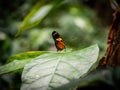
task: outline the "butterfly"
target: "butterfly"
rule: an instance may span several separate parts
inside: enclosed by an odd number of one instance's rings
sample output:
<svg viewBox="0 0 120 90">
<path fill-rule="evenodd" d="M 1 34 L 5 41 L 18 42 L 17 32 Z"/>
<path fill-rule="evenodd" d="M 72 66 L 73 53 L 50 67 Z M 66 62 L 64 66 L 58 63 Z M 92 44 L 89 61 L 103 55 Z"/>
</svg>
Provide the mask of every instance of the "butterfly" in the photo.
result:
<svg viewBox="0 0 120 90">
<path fill-rule="evenodd" d="M 65 49 L 65 42 L 64 41 L 58 32 L 54 31 L 52 33 L 53 40 L 54 38 L 55 45 L 57 49 L 57 51 L 61 51 L 61 50 Z"/>
</svg>

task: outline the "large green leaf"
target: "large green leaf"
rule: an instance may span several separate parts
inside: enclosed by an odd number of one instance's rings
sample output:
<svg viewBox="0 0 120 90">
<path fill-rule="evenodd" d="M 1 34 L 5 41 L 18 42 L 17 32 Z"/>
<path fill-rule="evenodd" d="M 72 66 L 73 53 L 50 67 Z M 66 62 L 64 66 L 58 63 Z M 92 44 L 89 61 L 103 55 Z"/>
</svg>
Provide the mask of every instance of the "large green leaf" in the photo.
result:
<svg viewBox="0 0 120 90">
<path fill-rule="evenodd" d="M 77 79 L 89 72 L 89 70 L 97 61 L 97 59 L 99 51 L 97 44 L 82 50 L 67 52 L 56 52 L 42 55 L 38 57 L 34 60 L 25 66 L 25 67 L 22 74 L 22 83 L 21 90 L 43 90 L 54 89 L 66 84 L 72 82 L 72 80 Z M 70 87 L 66 89 L 68 89 L 71 87 L 69 86 Z"/>
<path fill-rule="evenodd" d="M 13 56 L 8 59 L 7 64 L 6 64 L 2 66 L 0 66 L 0 75 L 8 73 L 14 71 L 24 68 L 24 66 L 32 60 L 34 59 L 32 58 L 34 58 L 41 55 L 45 53 L 49 53 L 47 52 L 41 51 L 43 52 L 39 51 L 30 51 L 32 52 L 27 52 L 19 54 L 17 54 Z"/>
<path fill-rule="evenodd" d="M 33 8 L 32 8 L 30 12 L 24 19 L 21 25 L 21 26 L 18 31 L 16 35 L 17 37 L 22 31 L 32 28 L 41 23 L 41 22 L 50 12 L 52 10 L 61 4 L 61 2 L 65 1 L 63 0 L 55 0 L 54 2 L 47 4 L 45 4 L 45 1 L 41 1 L 37 2 Z"/>
</svg>

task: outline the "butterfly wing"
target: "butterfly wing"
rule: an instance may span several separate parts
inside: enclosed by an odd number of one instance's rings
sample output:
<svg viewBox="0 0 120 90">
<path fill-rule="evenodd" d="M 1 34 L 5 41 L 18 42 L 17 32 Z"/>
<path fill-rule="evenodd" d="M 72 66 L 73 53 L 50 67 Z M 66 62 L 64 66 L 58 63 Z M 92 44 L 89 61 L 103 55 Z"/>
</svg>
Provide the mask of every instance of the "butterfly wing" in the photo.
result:
<svg viewBox="0 0 120 90">
<path fill-rule="evenodd" d="M 65 43 L 63 39 L 61 38 L 57 38 L 56 41 L 55 45 L 56 45 L 57 50 L 61 50 L 65 49 Z"/>
</svg>

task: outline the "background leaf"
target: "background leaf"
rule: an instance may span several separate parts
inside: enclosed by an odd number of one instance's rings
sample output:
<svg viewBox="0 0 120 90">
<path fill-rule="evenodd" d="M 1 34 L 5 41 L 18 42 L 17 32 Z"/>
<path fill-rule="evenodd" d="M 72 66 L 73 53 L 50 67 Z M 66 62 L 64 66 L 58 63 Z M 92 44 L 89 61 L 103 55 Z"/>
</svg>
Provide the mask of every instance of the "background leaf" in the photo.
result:
<svg viewBox="0 0 120 90">
<path fill-rule="evenodd" d="M 24 19 L 21 25 L 21 26 L 18 31 L 16 35 L 17 36 L 24 30 L 29 29 L 36 26 L 36 25 L 40 24 L 41 21 L 49 14 L 51 10 L 55 8 L 55 7 L 60 5 L 62 1 L 63 2 L 65 0 L 54 0 L 56 1 L 50 4 L 43 4 L 46 2 L 40 2 L 42 1 L 37 2 L 35 6 L 34 6 L 30 12 Z"/>
<path fill-rule="evenodd" d="M 119 86 L 120 80 L 120 74 L 119 70 L 120 72 L 120 67 L 113 67 L 115 68 L 111 67 L 105 67 L 103 68 L 102 68 L 93 72 L 92 72 L 84 78 L 83 79 L 79 79 L 79 84 L 77 86 L 77 90 L 92 90 L 90 89 L 99 90 L 103 90 L 101 89 L 105 90 L 103 89 L 112 90 L 120 90 L 120 84 Z"/>
<path fill-rule="evenodd" d="M 26 64 L 30 62 L 29 58 L 28 60 L 21 60 L 23 61 L 18 60 L 14 60 L 14 61 L 2 66 L 0 66 L 0 75 L 5 74 L 10 72 L 15 71 L 19 69 L 22 69 L 25 65 Z"/>
<path fill-rule="evenodd" d="M 10 57 L 7 61 L 7 63 L 14 61 L 15 59 L 19 60 L 32 59 L 44 53 L 48 53 L 47 52 L 41 51 L 28 51 L 30 52 L 26 52 L 18 54 L 15 55 Z"/>
<path fill-rule="evenodd" d="M 111 90 L 120 90 L 120 84 L 119 86 L 120 81 L 119 83 L 120 79 L 120 74 L 119 70 L 120 72 L 120 67 L 114 67 L 116 68 L 110 67 L 103 67 L 105 68 L 98 69 L 93 71 L 87 75 L 85 77 L 74 80 L 71 82 L 67 84 L 62 86 L 55 89 L 53 90 L 67 90 L 70 86 L 75 88 L 71 88 L 71 90 L 106 90 L 104 89 Z"/>
<path fill-rule="evenodd" d="M 85 49 L 71 52 L 61 52 L 45 54 L 38 57 L 33 61 L 26 65 L 22 74 L 22 81 L 23 83 L 21 87 L 21 90 L 27 90 L 25 89 L 33 90 L 31 89 L 38 90 L 38 89 L 41 90 L 54 89 L 66 84 L 70 82 L 72 82 L 72 80 L 77 79 L 86 74 L 92 66 L 96 63 L 98 55 L 99 50 L 97 45 L 94 45 Z"/>
<path fill-rule="evenodd" d="M 27 52 L 15 55 L 8 59 L 7 64 L 6 64 L 2 66 L 0 66 L 0 75 L 8 73 L 14 71 L 21 69 L 34 58 L 41 55 L 45 53 L 49 53 L 47 52 L 33 51 L 31 52 Z"/>
</svg>

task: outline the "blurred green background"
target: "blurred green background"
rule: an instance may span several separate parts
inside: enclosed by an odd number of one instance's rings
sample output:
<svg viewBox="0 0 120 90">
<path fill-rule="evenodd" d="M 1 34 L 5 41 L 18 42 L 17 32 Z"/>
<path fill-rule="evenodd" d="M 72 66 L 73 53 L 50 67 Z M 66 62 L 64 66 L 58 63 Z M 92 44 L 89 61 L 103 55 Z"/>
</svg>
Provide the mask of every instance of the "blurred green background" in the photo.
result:
<svg viewBox="0 0 120 90">
<path fill-rule="evenodd" d="M 101 58 L 104 54 L 107 46 L 106 42 L 107 40 L 107 36 L 109 28 L 112 22 L 112 15 L 113 11 L 108 0 L 63 0 L 61 4 L 57 6 L 46 15 L 38 25 L 34 26 L 34 27 L 22 32 L 18 37 L 14 37 L 25 17 L 38 2 L 39 1 L 39 3 L 41 2 L 43 6 L 47 4 L 49 4 L 60 0 L 51 0 L 53 1 L 48 0 L 1 0 L 0 3 L 0 65 L 6 64 L 5 63 L 9 57 L 18 53 L 29 51 L 51 51 L 56 50 L 51 34 L 54 30 L 60 33 L 60 34 L 66 43 L 67 48 L 71 48 L 75 50 L 84 48 L 96 43 L 99 45 L 100 49 L 100 54 L 99 58 Z M 21 75 L 22 74 L 19 73 L 15 74 L 10 74 L 2 75 L 0 78 L 0 89 L 3 90 L 19 90 L 21 83 Z"/>
</svg>

